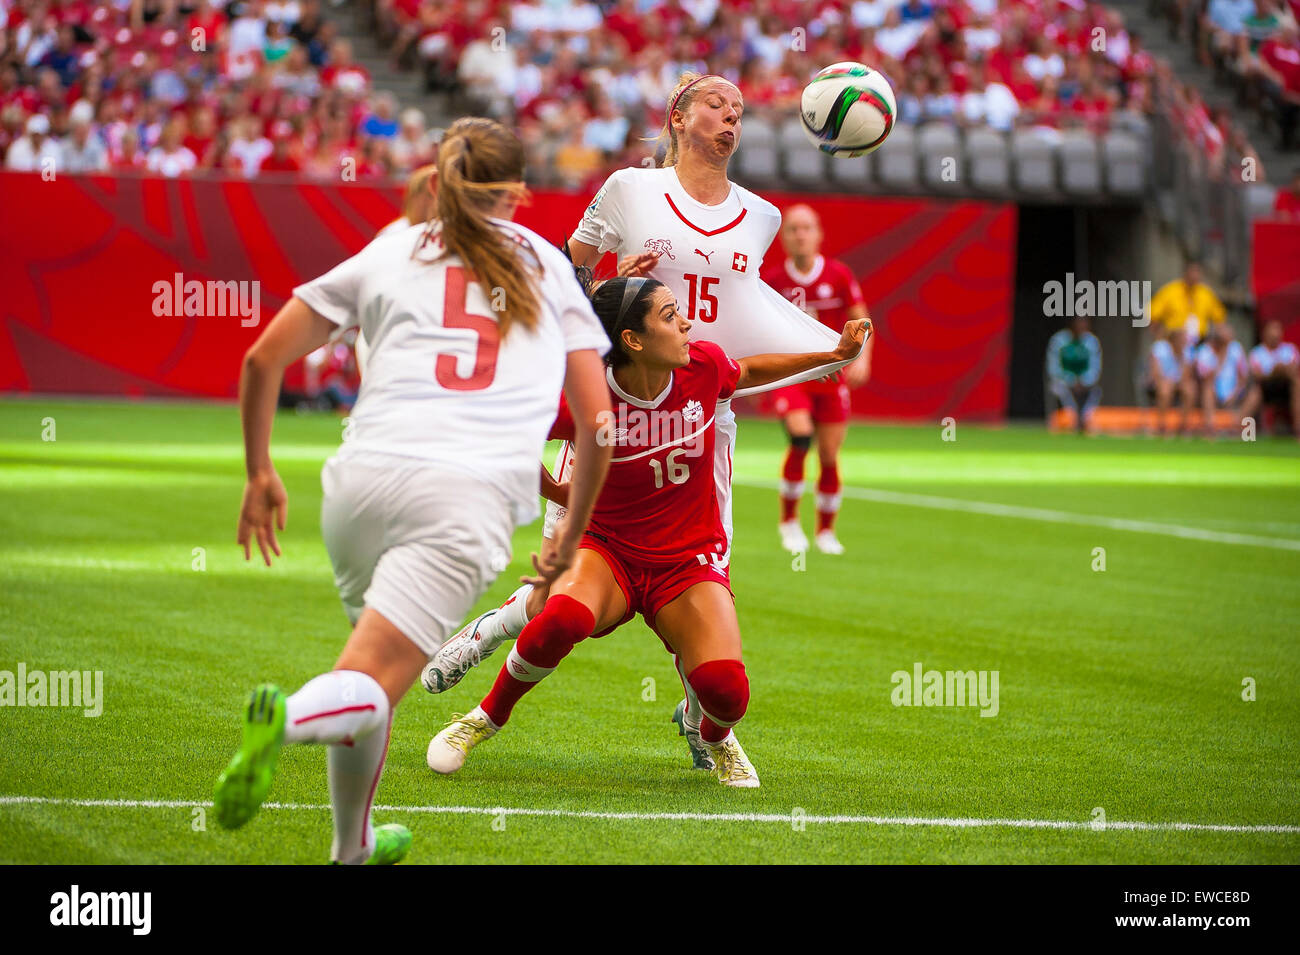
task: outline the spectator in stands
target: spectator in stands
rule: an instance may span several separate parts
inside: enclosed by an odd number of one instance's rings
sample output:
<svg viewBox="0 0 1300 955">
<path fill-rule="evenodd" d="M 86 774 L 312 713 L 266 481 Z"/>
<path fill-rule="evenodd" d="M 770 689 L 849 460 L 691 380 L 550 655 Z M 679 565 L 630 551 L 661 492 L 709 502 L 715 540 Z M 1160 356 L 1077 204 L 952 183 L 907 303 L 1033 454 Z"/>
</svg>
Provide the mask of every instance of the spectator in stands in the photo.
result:
<svg viewBox="0 0 1300 955">
<path fill-rule="evenodd" d="M 1258 390 L 1251 378 L 1245 353 L 1240 343 L 1234 340 L 1234 330 L 1228 322 L 1221 322 L 1197 349 L 1195 355 L 1195 369 L 1201 393 L 1201 403 L 1206 437 L 1216 437 L 1215 414 L 1218 409 L 1227 409 L 1235 419 L 1242 419 L 1252 415 L 1258 400 Z"/>
<path fill-rule="evenodd" d="M 197 165 L 197 159 L 191 151 L 182 145 L 184 133 L 184 117 L 178 114 L 169 119 L 164 126 L 157 146 L 150 150 L 146 157 L 146 167 L 150 172 L 170 178 L 174 178 L 191 173 Z"/>
<path fill-rule="evenodd" d="M 1293 170 L 1290 182 L 1285 186 L 1279 188 L 1275 197 L 1274 218 L 1295 220 L 1300 219 L 1300 166 Z"/>
<path fill-rule="evenodd" d="M 1060 407 L 1070 409 L 1073 414 L 1077 430 L 1081 434 L 1088 430 L 1091 416 L 1101 398 L 1100 380 L 1102 356 L 1099 340 L 1090 332 L 1088 317 L 1075 316 L 1068 327 L 1060 330 L 1051 337 L 1048 345 L 1046 366 L 1049 389 Z"/>
<path fill-rule="evenodd" d="M 1004 84 L 998 81 L 988 82 L 986 66 L 980 62 L 971 71 L 968 90 L 961 100 L 961 115 L 966 125 L 986 125 L 1002 131 L 1010 131 L 1020 111 L 1020 106 L 1011 90 Z"/>
<path fill-rule="evenodd" d="M 508 101 L 514 90 L 515 56 L 508 44 L 502 42 L 504 26 L 500 19 L 493 18 L 488 21 L 482 34 L 466 46 L 460 55 L 457 74 L 466 94 L 488 115 L 495 117 L 507 117 Z"/>
<path fill-rule="evenodd" d="M 1271 320 L 1263 327 L 1260 343 L 1251 350 L 1249 360 L 1251 375 L 1259 392 L 1262 412 L 1267 416 L 1275 414 L 1279 410 L 1288 418 L 1293 434 L 1300 439 L 1300 352 L 1294 344 L 1283 340 L 1283 327 L 1281 321 Z M 1267 420 L 1260 424 L 1265 433 L 1274 429 Z"/>
<path fill-rule="evenodd" d="M 1145 384 L 1149 400 L 1154 400 L 1156 411 L 1156 432 L 1163 437 L 1169 410 L 1177 397 L 1180 414 L 1177 434 L 1182 435 L 1186 429 L 1188 417 L 1195 402 L 1196 386 L 1193 371 L 1193 350 L 1188 341 L 1185 328 L 1170 328 L 1157 324 L 1146 371 Z"/>
<path fill-rule="evenodd" d="M 128 127 L 123 132 L 116 148 L 110 150 L 110 167 L 113 172 L 141 172 L 147 170 L 147 157 L 139 145 L 139 135 L 136 129 Z"/>
<path fill-rule="evenodd" d="M 425 116 L 419 109 L 409 108 L 401 113 L 399 136 L 391 143 L 390 152 L 395 171 L 406 172 L 433 162 L 435 154 L 435 148 L 431 138 L 425 127 Z"/>
<path fill-rule="evenodd" d="M 1192 259 L 1187 262 L 1182 276 L 1167 283 L 1156 292 L 1150 304 L 1150 316 L 1153 322 L 1161 324 L 1167 329 L 1184 328 L 1187 332 L 1189 342 L 1194 344 L 1206 338 L 1212 328 L 1224 324 L 1225 309 L 1218 297 L 1211 288 L 1202 282 L 1202 269 L 1199 261 Z"/>
<path fill-rule="evenodd" d="M 1271 103 L 1278 122 L 1281 145 L 1284 150 L 1290 150 L 1294 143 L 1297 124 L 1300 119 L 1300 33 L 1294 23 L 1288 23 L 1260 45 L 1259 54 L 1252 66 L 1261 78 L 1264 95 Z"/>
<path fill-rule="evenodd" d="M 271 134 L 272 150 L 261 162 L 258 169 L 258 175 L 288 173 L 298 173 L 301 169 L 301 164 L 295 154 L 295 143 L 292 124 L 284 121 L 277 121 L 273 126 Z"/>
<path fill-rule="evenodd" d="M 270 140 L 263 134 L 261 122 L 254 116 L 248 116 L 236 121 L 232 128 L 232 137 L 226 151 L 225 171 L 249 178 L 255 178 L 260 170 L 263 163 L 273 152 L 273 146 Z"/>
<path fill-rule="evenodd" d="M 7 150 L 5 168 L 16 171 L 43 171 L 49 169 L 52 173 L 57 171 L 61 160 L 61 150 L 57 141 L 50 137 L 50 122 L 48 117 L 38 113 L 28 118 L 25 128 L 25 134 L 14 141 Z"/>
<path fill-rule="evenodd" d="M 1201 21 L 1203 42 L 1200 53 L 1202 63 L 1208 67 L 1216 59 L 1233 59 L 1241 52 L 1245 44 L 1245 20 L 1255 12 L 1255 0 L 1210 0 Z"/>
<path fill-rule="evenodd" d="M 73 173 L 103 172 L 108 169 L 107 151 L 97 135 L 93 135 L 92 124 L 95 111 L 89 102 L 80 99 L 69 113 L 69 134 L 64 139 L 61 146 L 62 160 L 58 170 Z"/>
<path fill-rule="evenodd" d="M 361 125 L 361 131 L 365 136 L 388 141 L 396 138 L 399 131 L 399 123 L 395 117 L 397 106 L 396 98 L 390 93 L 385 91 L 375 96 L 372 102 L 372 110 Z"/>
</svg>

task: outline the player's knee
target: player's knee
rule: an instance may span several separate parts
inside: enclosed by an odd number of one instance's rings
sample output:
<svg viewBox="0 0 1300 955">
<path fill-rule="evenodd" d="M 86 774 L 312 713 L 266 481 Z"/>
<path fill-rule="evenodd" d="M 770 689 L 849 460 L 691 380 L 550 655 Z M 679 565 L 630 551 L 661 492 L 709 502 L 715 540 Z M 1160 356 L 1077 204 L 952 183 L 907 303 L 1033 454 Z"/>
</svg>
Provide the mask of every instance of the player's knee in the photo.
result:
<svg viewBox="0 0 1300 955">
<path fill-rule="evenodd" d="M 806 454 L 810 450 L 813 438 L 812 434 L 797 434 L 789 433 L 789 442 L 792 447 L 797 449 Z"/>
<path fill-rule="evenodd" d="M 594 626 L 594 616 L 591 610 L 575 599 L 564 594 L 558 594 L 550 597 L 538 615 L 531 620 L 520 638 L 522 646 L 539 650 L 542 656 L 549 659 L 567 653 L 570 648 L 590 635 Z"/>
<path fill-rule="evenodd" d="M 746 712 L 749 700 L 749 684 L 743 664 L 737 660 L 713 660 L 701 664 L 690 673 L 688 678 L 705 714 L 719 726 L 730 726 L 740 721 Z"/>
</svg>

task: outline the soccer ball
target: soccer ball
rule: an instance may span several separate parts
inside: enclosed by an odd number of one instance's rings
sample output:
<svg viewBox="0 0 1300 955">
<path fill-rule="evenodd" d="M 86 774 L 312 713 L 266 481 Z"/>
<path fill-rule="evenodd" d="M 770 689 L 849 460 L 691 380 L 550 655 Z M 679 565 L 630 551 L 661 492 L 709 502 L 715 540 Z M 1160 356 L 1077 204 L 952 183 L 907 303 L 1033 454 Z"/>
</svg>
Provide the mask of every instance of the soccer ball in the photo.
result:
<svg viewBox="0 0 1300 955">
<path fill-rule="evenodd" d="M 892 129 L 896 113 L 896 100 L 891 85 L 881 73 L 861 63 L 845 61 L 831 65 L 818 72 L 803 90 L 801 98 L 801 121 L 806 135 L 821 150 L 834 156 L 860 156 L 871 152 L 883 144 Z"/>
</svg>

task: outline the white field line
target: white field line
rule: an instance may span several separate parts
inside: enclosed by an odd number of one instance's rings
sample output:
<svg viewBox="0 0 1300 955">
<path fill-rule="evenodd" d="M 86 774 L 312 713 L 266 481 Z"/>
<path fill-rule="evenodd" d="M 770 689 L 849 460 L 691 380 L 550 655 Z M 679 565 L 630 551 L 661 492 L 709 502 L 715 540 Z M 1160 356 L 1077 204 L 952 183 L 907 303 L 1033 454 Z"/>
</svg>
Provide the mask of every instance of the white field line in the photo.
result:
<svg viewBox="0 0 1300 955">
<path fill-rule="evenodd" d="M 432 806 L 377 805 L 372 808 L 378 813 L 398 812 L 429 814 L 514 816 L 625 821 L 666 821 L 719 822 L 841 824 L 953 828 L 1008 828 L 1074 830 L 1087 830 L 1095 828 L 1091 821 L 1061 820 L 898 817 L 863 815 L 834 815 L 755 813 L 711 813 L 689 812 L 664 813 L 612 812 L 512 807 Z M 0 805 L 41 805 L 115 809 L 167 809 L 212 808 L 211 801 L 166 800 L 90 799 L 6 795 L 0 797 Z M 1175 822 L 1108 821 L 1100 829 L 1138 831 L 1203 831 L 1249 833 L 1300 833 L 1300 825 L 1274 824 L 1247 825 Z M 309 811 L 330 811 L 329 805 L 267 802 L 262 808 L 272 810 Z"/>
<path fill-rule="evenodd" d="M 1300 552 L 1300 540 L 1211 530 L 1197 527 L 1149 521 L 1118 518 L 1031 507 L 848 486 L 843 486 L 840 493 L 845 497 L 881 503 L 1057 523 L 1109 528 L 1116 530 L 1151 534 L 1216 543 L 1263 547 Z M 775 490 L 779 489 L 779 481 L 734 477 L 733 484 Z"/>
</svg>

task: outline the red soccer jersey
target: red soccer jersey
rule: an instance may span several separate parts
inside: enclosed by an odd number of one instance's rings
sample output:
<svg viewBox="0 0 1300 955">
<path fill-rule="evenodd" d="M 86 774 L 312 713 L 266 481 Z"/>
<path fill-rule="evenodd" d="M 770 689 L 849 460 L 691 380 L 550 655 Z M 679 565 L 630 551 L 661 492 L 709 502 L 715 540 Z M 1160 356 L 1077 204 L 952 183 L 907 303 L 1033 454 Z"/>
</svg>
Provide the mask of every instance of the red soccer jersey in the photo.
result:
<svg viewBox="0 0 1300 955">
<path fill-rule="evenodd" d="M 780 265 L 764 271 L 763 281 L 837 333 L 841 333 L 849 317 L 849 309 L 864 304 L 864 298 L 859 284 L 847 266 L 837 260 L 818 255 L 809 274 L 798 273 L 789 259 Z"/>
<path fill-rule="evenodd" d="M 730 397 L 736 388 L 741 368 L 713 342 L 691 343 L 689 364 L 674 370 L 668 387 L 654 402 L 641 401 L 623 393 L 608 373 L 614 418 L 601 433 L 614 444 L 609 472 L 595 506 L 588 532 L 613 544 L 622 553 L 645 564 L 668 566 L 702 554 L 706 559 L 726 551 L 726 538 L 717 504 L 714 478 L 715 408 L 719 400 Z M 549 438 L 573 441 L 575 423 L 563 397 Z"/>
</svg>

